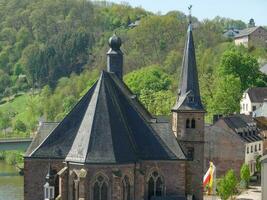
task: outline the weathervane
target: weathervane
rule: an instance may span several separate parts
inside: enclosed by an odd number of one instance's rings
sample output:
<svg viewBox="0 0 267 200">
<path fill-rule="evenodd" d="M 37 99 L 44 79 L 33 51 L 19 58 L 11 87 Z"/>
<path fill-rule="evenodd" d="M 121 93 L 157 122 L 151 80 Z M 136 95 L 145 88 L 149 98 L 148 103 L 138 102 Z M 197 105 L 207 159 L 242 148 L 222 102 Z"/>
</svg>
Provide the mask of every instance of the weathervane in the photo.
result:
<svg viewBox="0 0 267 200">
<path fill-rule="evenodd" d="M 190 25 L 192 21 L 192 14 L 191 16 L 192 12 L 192 5 L 189 5 L 188 9 L 189 13 L 189 21 Z"/>
</svg>

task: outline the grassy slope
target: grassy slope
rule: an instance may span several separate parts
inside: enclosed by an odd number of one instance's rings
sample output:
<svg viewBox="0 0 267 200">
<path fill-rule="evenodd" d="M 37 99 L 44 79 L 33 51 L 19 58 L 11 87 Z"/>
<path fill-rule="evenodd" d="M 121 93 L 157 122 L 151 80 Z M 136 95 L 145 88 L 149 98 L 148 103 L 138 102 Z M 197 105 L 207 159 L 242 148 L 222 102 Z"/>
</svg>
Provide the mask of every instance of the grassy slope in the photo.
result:
<svg viewBox="0 0 267 200">
<path fill-rule="evenodd" d="M 36 104 L 40 103 L 40 99 L 39 95 L 35 95 L 33 96 L 29 93 L 27 93 L 17 97 L 10 101 L 4 104 L 0 105 L 0 112 L 4 113 L 15 113 L 15 117 L 13 118 L 11 123 L 13 123 L 17 120 L 21 120 L 27 127 L 29 127 L 32 125 L 30 124 L 33 119 L 36 119 L 37 121 L 38 116 L 33 113 L 30 109 L 32 108 L 34 110 L 36 106 Z M 34 107 L 29 106 L 31 105 L 34 105 Z"/>
</svg>

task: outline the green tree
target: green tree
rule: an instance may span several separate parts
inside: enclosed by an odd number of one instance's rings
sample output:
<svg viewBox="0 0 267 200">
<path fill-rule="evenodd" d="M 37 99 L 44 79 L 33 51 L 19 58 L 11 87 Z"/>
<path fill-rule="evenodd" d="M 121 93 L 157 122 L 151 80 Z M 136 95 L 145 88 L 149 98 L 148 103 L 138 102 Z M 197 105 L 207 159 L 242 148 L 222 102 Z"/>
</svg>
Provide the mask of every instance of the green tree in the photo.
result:
<svg viewBox="0 0 267 200">
<path fill-rule="evenodd" d="M 239 78 L 241 82 L 241 87 L 242 91 L 246 90 L 249 87 L 258 85 L 257 84 L 258 80 L 257 80 L 260 74 L 259 67 L 259 65 L 256 58 L 238 49 L 231 49 L 224 52 L 219 69 L 219 74 L 223 76 L 228 75 L 232 75 Z"/>
<path fill-rule="evenodd" d="M 230 197 L 231 197 L 236 193 L 237 179 L 235 175 L 233 170 L 229 170 L 226 174 L 218 183 L 218 188 L 217 186 L 218 194 L 222 200 L 226 200 Z"/>
<path fill-rule="evenodd" d="M 239 103 L 242 95 L 241 90 L 241 84 L 239 78 L 237 78 L 232 75 L 226 75 L 228 76 L 218 77 L 214 84 L 215 85 L 214 87 L 213 96 L 207 100 L 207 109 L 209 113 L 210 117 L 214 114 L 230 114 L 235 112 L 239 112 L 240 108 Z"/>
<path fill-rule="evenodd" d="M 248 165 L 244 163 L 241 168 L 240 171 L 240 176 L 241 180 L 245 182 L 246 186 L 246 188 L 248 188 L 250 176 L 250 172 L 249 167 Z"/>
</svg>

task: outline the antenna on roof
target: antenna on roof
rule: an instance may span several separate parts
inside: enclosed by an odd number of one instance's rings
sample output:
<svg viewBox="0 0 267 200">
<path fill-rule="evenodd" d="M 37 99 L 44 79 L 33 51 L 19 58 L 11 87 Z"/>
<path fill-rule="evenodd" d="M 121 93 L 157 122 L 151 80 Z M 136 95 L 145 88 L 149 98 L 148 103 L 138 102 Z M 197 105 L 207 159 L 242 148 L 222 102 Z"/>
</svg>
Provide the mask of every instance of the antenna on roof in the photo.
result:
<svg viewBox="0 0 267 200">
<path fill-rule="evenodd" d="M 188 9 L 189 13 L 189 24 L 193 23 L 192 22 L 192 7 L 194 6 L 190 5 L 189 5 Z"/>
</svg>

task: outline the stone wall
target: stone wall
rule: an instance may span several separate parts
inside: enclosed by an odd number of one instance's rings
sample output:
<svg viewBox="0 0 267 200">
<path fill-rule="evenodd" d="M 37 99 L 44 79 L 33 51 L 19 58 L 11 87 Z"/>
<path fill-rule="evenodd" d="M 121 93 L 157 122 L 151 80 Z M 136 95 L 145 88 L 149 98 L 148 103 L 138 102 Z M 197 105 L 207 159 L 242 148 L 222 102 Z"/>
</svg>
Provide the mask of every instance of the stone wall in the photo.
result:
<svg viewBox="0 0 267 200">
<path fill-rule="evenodd" d="M 179 143 L 180 143 L 183 150 L 187 155 L 190 160 L 190 153 L 191 155 L 191 161 L 186 162 L 186 193 L 190 195 L 194 195 L 196 200 L 203 200 L 203 184 L 202 184 L 204 173 L 204 118 L 205 112 L 196 112 L 192 111 L 186 112 L 177 112 L 173 112 L 173 117 L 172 119 L 173 125 L 172 125 L 174 133 L 176 136 Z M 194 119 L 195 121 L 195 128 L 186 128 L 186 121 L 189 120 L 190 121 Z"/>
<path fill-rule="evenodd" d="M 205 158 L 204 168 L 206 172 L 209 167 L 209 162 L 212 161 L 216 167 L 216 172 L 218 178 L 225 174 L 227 170 L 232 169 L 235 171 L 236 175 L 239 175 L 239 171 L 242 165 L 245 161 L 245 145 L 237 135 L 230 132 L 225 129 L 213 125 L 211 126 L 205 126 L 205 151 L 204 160 Z"/>
<path fill-rule="evenodd" d="M 53 161 L 38 159 L 33 159 L 25 158 L 24 163 L 24 200 L 43 200 L 44 198 L 44 190 L 45 178 L 48 172 L 49 167 L 49 163 L 51 164 L 51 168 L 57 172 L 64 167 L 64 165 L 61 160 L 51 160 Z"/>
<path fill-rule="evenodd" d="M 97 175 L 102 175 L 107 183 L 109 187 L 108 192 L 108 200 L 122 200 L 122 181 L 125 175 L 129 177 L 131 188 L 131 192 L 130 192 L 132 199 L 141 200 L 147 199 L 148 191 L 147 183 L 149 179 L 150 175 L 153 171 L 157 171 L 163 178 L 165 187 L 164 190 L 164 195 L 178 195 L 185 196 L 185 161 L 157 161 L 151 162 L 146 161 L 139 164 L 115 165 L 86 165 L 88 166 L 75 165 L 69 164 L 69 192 L 68 196 L 72 197 L 73 186 L 72 182 L 73 182 L 74 177 L 78 177 L 79 183 L 79 200 L 87 200 L 92 199 L 93 195 L 93 186 L 95 182 Z M 86 171 L 86 174 L 84 178 L 80 178 L 80 171 L 82 170 Z M 67 196 L 64 193 L 63 196 Z"/>
<path fill-rule="evenodd" d="M 249 46 L 263 47 L 267 47 L 267 30 L 261 27 L 258 28 L 258 29 L 253 32 L 253 33 L 249 35 Z"/>
</svg>

